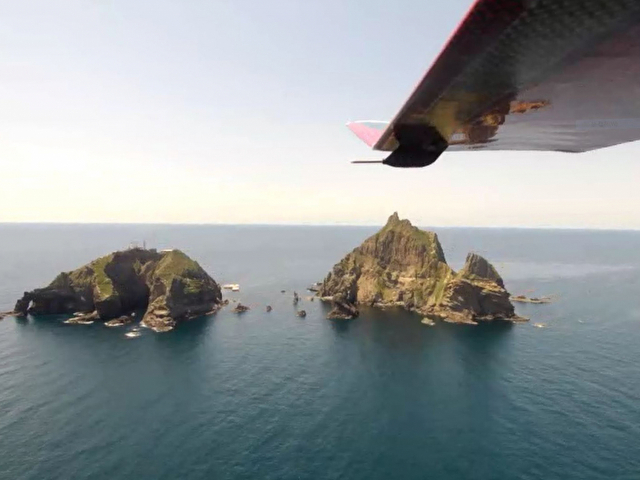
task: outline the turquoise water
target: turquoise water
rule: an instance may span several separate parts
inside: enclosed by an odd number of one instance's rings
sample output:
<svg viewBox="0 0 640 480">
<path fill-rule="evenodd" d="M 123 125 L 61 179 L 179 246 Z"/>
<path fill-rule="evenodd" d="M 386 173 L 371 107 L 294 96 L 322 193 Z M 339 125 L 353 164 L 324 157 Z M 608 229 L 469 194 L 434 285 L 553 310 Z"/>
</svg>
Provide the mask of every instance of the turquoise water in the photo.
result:
<svg viewBox="0 0 640 480">
<path fill-rule="evenodd" d="M 0 477 L 10 479 L 111 479 L 115 478 L 248 479 L 637 479 L 640 474 L 640 232 L 522 230 L 437 229 L 450 265 L 459 267 L 470 249 L 485 255 L 498 267 L 512 293 L 558 294 L 557 302 L 549 305 L 519 305 L 517 311 L 549 327 L 498 324 L 473 327 L 443 324 L 427 327 L 408 313 L 364 310 L 360 318 L 349 322 L 324 320 L 326 306 L 305 300 L 306 319 L 296 318 L 290 294 L 325 276 L 332 264 L 376 229 L 348 227 L 118 226 L 22 226 L 0 225 L 0 310 L 8 310 L 23 291 L 48 283 L 59 271 L 72 269 L 105 252 L 124 247 L 134 239 L 159 248 L 180 247 L 199 261 L 218 282 L 240 282 L 242 291 L 227 295 L 255 308 L 241 317 L 226 311 L 190 322 L 165 335 L 144 331 L 142 338 L 125 339 L 124 330 L 63 324 L 60 318 L 5 319 L 0 324 Z M 268 303 L 275 308 L 269 315 L 263 311 Z"/>
</svg>

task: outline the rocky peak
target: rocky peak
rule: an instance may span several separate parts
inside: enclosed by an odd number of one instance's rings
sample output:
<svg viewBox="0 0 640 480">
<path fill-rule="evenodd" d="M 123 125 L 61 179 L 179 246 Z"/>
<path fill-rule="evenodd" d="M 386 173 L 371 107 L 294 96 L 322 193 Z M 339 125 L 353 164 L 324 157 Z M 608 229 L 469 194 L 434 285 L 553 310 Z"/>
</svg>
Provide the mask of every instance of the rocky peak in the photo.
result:
<svg viewBox="0 0 640 480">
<path fill-rule="evenodd" d="M 437 236 L 434 232 L 423 231 L 413 226 L 409 220 L 399 218 L 398 214 L 394 213 L 389 218 L 385 226 L 377 233 L 368 239 L 354 251 L 373 257 L 379 262 L 381 267 L 385 268 L 392 267 L 401 269 L 410 268 L 419 272 L 438 263 L 446 263 L 445 256 Z"/>
<path fill-rule="evenodd" d="M 468 253 L 465 264 L 463 268 L 459 273 L 460 276 L 472 279 L 476 278 L 481 279 L 485 279 L 494 282 L 501 287 L 504 288 L 504 281 L 493 266 L 483 257 L 474 253 Z"/>
<path fill-rule="evenodd" d="M 394 212 L 388 219 L 386 224 L 384 228 L 395 228 L 410 227 L 412 226 L 409 220 L 405 219 L 400 219 L 400 218 L 397 212 Z"/>
</svg>

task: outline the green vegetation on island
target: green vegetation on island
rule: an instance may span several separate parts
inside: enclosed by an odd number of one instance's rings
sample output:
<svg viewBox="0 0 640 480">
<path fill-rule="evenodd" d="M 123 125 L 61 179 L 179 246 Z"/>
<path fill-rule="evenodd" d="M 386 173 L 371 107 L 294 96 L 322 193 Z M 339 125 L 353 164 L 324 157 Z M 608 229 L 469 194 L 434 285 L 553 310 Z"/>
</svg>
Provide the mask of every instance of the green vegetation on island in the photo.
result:
<svg viewBox="0 0 640 480">
<path fill-rule="evenodd" d="M 202 268 L 198 263 L 179 250 L 171 250 L 158 252 L 154 249 L 132 248 L 101 257 L 73 271 L 61 273 L 46 287 L 27 292 L 16 302 L 15 313 L 21 315 L 69 314 L 74 316 L 69 323 L 81 323 L 95 320 L 110 321 L 118 319 L 110 325 L 126 323 L 124 317 L 137 310 L 146 310 L 141 323 L 157 331 L 166 331 L 172 329 L 178 321 L 209 313 L 220 307 L 222 300 L 220 287 Z"/>
</svg>

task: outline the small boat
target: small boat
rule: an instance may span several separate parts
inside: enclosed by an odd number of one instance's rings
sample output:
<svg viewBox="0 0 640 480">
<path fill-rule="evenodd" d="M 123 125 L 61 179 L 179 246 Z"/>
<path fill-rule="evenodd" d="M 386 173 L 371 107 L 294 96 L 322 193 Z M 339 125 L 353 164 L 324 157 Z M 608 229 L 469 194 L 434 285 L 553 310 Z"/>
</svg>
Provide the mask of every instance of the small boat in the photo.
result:
<svg viewBox="0 0 640 480">
<path fill-rule="evenodd" d="M 132 331 L 125 333 L 125 336 L 129 338 L 135 338 L 141 336 L 141 333 L 138 331 Z"/>
<path fill-rule="evenodd" d="M 225 289 L 235 291 L 239 291 L 240 289 L 240 288 L 239 284 L 224 284 L 222 288 Z"/>
</svg>

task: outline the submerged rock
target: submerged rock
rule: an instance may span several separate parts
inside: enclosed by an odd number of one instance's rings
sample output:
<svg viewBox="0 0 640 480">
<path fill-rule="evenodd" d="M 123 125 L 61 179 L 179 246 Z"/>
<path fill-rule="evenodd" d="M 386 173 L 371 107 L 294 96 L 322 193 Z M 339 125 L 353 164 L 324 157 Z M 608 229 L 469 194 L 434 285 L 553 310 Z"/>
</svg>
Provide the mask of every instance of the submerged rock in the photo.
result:
<svg viewBox="0 0 640 480">
<path fill-rule="evenodd" d="M 522 321 L 527 320 L 516 315 L 501 277 L 492 265 L 479 255 L 470 253 L 467 257 L 464 267 L 457 274 L 449 267 L 436 234 L 416 228 L 407 220 L 401 220 L 395 212 L 383 228 L 342 259 L 325 278 L 318 293 L 321 298 L 332 300 L 338 298 L 343 302 L 354 305 L 360 304 L 383 308 L 397 306 L 419 313 L 427 317 L 458 323 L 473 323 L 495 320 Z"/>
<path fill-rule="evenodd" d="M 133 320 L 131 317 L 127 316 L 122 316 L 115 319 L 110 320 L 105 322 L 105 325 L 109 327 L 116 327 L 123 326 L 127 324 L 132 322 Z"/>
<path fill-rule="evenodd" d="M 272 311 L 272 307 L 269 305 L 267 305 L 266 308 L 266 312 L 270 312 Z"/>
<path fill-rule="evenodd" d="M 70 318 L 63 323 L 70 324 L 92 324 L 94 321 L 99 320 L 98 312 L 94 311 L 90 313 L 83 313 L 77 312 Z"/>
<path fill-rule="evenodd" d="M 542 297 L 527 297 L 524 295 L 518 295 L 510 297 L 511 301 L 522 303 L 543 304 L 552 303 L 552 298 L 548 296 Z"/>
<path fill-rule="evenodd" d="M 301 311 L 297 311 L 296 313 L 298 317 L 306 317 L 307 314 L 305 310 L 299 310 Z"/>
<path fill-rule="evenodd" d="M 250 310 L 250 307 L 249 307 L 238 302 L 238 303 L 234 309 L 232 311 L 235 313 L 242 313 L 247 311 Z"/>
<path fill-rule="evenodd" d="M 179 321 L 198 316 L 217 309 L 221 303 L 221 292 L 219 286 L 199 265 L 180 250 L 162 251 L 135 248 L 109 254 L 71 272 L 64 272 L 57 276 L 49 286 L 25 293 L 16 303 L 15 311 L 21 315 L 70 314 L 77 312 L 89 312 L 96 320 L 109 321 L 137 309 L 146 309 L 141 324 L 157 331 L 167 331 Z M 79 323 L 78 319 L 76 315 L 74 323 Z"/>
</svg>

